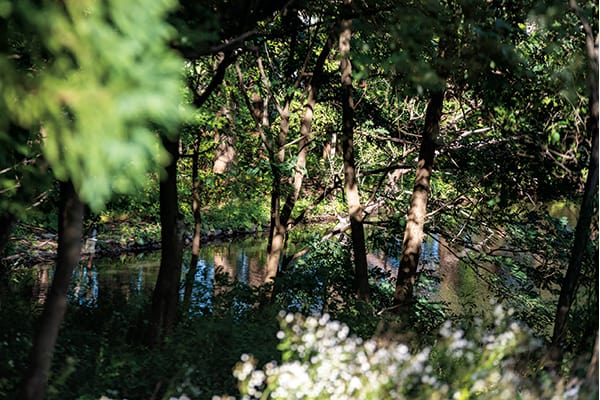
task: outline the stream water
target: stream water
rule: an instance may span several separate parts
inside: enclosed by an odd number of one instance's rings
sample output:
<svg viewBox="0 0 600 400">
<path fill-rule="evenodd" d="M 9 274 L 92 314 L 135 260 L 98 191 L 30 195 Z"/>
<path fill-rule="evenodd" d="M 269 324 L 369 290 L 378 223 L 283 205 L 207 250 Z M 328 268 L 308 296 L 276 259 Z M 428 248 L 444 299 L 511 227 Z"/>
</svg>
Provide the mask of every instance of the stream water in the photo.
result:
<svg viewBox="0 0 600 400">
<path fill-rule="evenodd" d="M 122 296 L 126 301 L 137 296 L 150 296 L 157 279 L 160 262 L 160 252 L 126 256 L 118 258 L 99 259 L 81 263 L 74 269 L 69 296 L 69 303 L 85 306 L 111 299 L 115 296 Z M 190 296 L 190 303 L 196 310 L 210 306 L 212 295 L 215 289 L 215 274 L 226 273 L 233 279 L 254 286 L 260 285 L 264 279 L 264 267 L 266 260 L 266 236 L 246 236 L 245 237 L 227 241 L 204 244 L 201 248 L 196 270 L 189 274 L 188 262 L 184 262 L 182 282 L 191 278 L 194 284 L 186 287 L 182 287 L 181 296 Z M 435 235 L 426 239 L 423 245 L 420 270 L 425 273 L 434 271 L 439 264 L 441 256 L 445 258 L 445 262 L 448 266 L 453 262 L 440 246 L 440 239 Z M 40 303 L 44 302 L 52 280 L 53 266 L 49 265 L 36 268 L 33 290 L 33 297 Z M 398 258 L 378 253 L 369 253 L 368 260 L 370 266 L 386 270 L 394 275 L 398 265 Z M 453 274 L 456 269 L 449 266 L 444 271 L 448 274 Z M 458 282 L 456 277 L 448 276 L 449 281 Z M 447 286 L 448 290 L 454 290 L 454 285 Z"/>
<path fill-rule="evenodd" d="M 69 301 L 74 304 L 89 305 L 120 295 L 127 301 L 134 296 L 150 296 L 157 279 L 160 261 L 160 252 L 133 256 L 123 256 L 119 258 L 100 259 L 82 263 L 76 267 L 73 273 Z M 266 260 L 266 237 L 262 235 L 253 235 L 222 242 L 215 242 L 202 245 L 196 270 L 193 276 L 187 276 L 195 284 L 181 289 L 181 297 L 189 296 L 190 303 L 196 309 L 210 307 L 211 297 L 215 290 L 215 274 L 219 272 L 226 273 L 233 279 L 256 287 L 264 281 L 264 267 Z M 490 295 L 487 286 L 480 281 L 472 269 L 464 267 L 457 255 L 463 251 L 434 234 L 427 237 L 423 244 L 419 274 L 434 278 L 425 280 L 427 284 L 418 286 L 421 295 L 428 295 L 432 300 L 446 303 L 454 312 L 460 312 L 467 308 L 479 308 L 489 301 Z M 53 266 L 42 266 L 36 269 L 36 275 L 34 279 L 33 296 L 38 302 L 43 303 L 49 288 L 53 272 Z M 368 263 L 373 267 L 384 269 L 394 275 L 398 267 L 398 258 L 388 255 L 375 252 L 368 255 Z M 576 210 L 562 206 L 548 209 L 552 216 L 568 219 L 568 224 L 574 226 L 576 219 Z M 185 281 L 189 262 L 184 261 L 182 281 Z M 185 259 L 189 260 L 189 255 Z"/>
<path fill-rule="evenodd" d="M 73 271 L 69 296 L 69 303 L 83 305 L 90 305 L 118 295 L 127 300 L 135 296 L 150 296 L 157 279 L 160 263 L 160 252 L 123 256 L 119 258 L 94 259 L 90 262 L 81 262 Z M 193 277 L 194 284 L 191 291 L 192 301 L 196 306 L 207 300 L 213 290 L 215 273 L 220 272 L 229 274 L 232 278 L 244 283 L 257 286 L 264 280 L 265 248 L 267 244 L 263 236 L 249 236 L 228 241 L 205 244 L 201 247 L 197 268 Z M 33 298 L 43 304 L 52 281 L 54 265 L 36 266 L 33 288 Z M 184 260 L 182 283 L 187 273 L 187 264 Z M 184 258 L 189 260 L 189 254 Z"/>
</svg>

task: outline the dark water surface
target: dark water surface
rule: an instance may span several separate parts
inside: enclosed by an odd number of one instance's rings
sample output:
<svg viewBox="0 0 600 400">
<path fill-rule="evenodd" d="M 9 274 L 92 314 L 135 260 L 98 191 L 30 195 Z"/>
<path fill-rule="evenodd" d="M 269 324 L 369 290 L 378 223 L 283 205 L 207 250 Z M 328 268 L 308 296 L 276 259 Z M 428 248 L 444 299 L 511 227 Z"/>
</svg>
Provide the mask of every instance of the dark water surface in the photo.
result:
<svg viewBox="0 0 600 400">
<path fill-rule="evenodd" d="M 196 269 L 191 271 L 189 267 L 189 252 L 184 258 L 182 278 L 181 298 L 188 297 L 192 308 L 199 310 L 211 306 L 211 299 L 215 289 L 216 274 L 228 274 L 230 278 L 256 287 L 263 283 L 265 274 L 264 266 L 266 262 L 266 235 L 244 237 L 224 242 L 214 242 L 202 245 Z M 84 260 L 74 269 L 68 301 L 72 304 L 88 306 L 112 300 L 116 295 L 127 301 L 137 297 L 150 297 L 157 278 L 160 265 L 160 251 L 145 254 L 122 256 L 118 258 L 107 258 Z M 36 267 L 33 288 L 33 298 L 41 304 L 44 302 L 52 281 L 54 264 Z M 440 260 L 440 245 L 437 236 L 427 238 L 423 245 L 421 271 L 426 272 L 435 272 Z M 367 258 L 371 267 L 384 269 L 395 276 L 398 265 L 398 258 L 380 253 L 370 253 Z"/>
<path fill-rule="evenodd" d="M 90 305 L 118 295 L 127 300 L 136 296 L 150 296 L 156 282 L 160 265 L 160 252 L 122 256 L 118 258 L 105 258 L 84 260 L 74 268 L 68 302 L 73 304 Z M 199 302 L 206 301 L 206 296 L 213 292 L 215 272 L 228 273 L 231 278 L 247 284 L 259 286 L 264 278 L 264 266 L 266 259 L 266 239 L 262 235 L 246 237 L 224 242 L 215 242 L 202 245 L 196 270 L 192 277 L 194 282 L 192 289 L 192 300 L 197 306 Z M 36 266 L 33 289 L 33 298 L 40 303 L 44 302 L 52 281 L 54 265 Z M 182 279 L 183 283 L 188 273 L 189 261 L 184 261 Z M 189 260 L 189 254 L 186 254 L 185 260 Z"/>
<path fill-rule="evenodd" d="M 183 264 L 181 298 L 187 297 L 194 308 L 210 307 L 211 298 L 215 290 L 215 277 L 217 273 L 226 273 L 232 279 L 257 287 L 264 281 L 266 257 L 266 236 L 261 234 L 220 242 L 202 244 L 196 269 L 189 272 L 189 252 L 185 255 Z M 160 252 L 139 255 L 123 256 L 119 258 L 94 259 L 90 262 L 85 260 L 74 269 L 69 300 L 71 304 L 90 305 L 110 299 L 116 295 L 123 297 L 127 301 L 135 296 L 150 297 L 157 279 L 160 262 Z M 425 283 L 417 287 L 420 295 L 428 295 L 431 300 L 446 303 L 454 312 L 461 312 L 466 307 L 483 307 L 489 302 L 490 294 L 488 287 L 479 279 L 471 268 L 465 268 L 460 259 L 466 250 L 432 233 L 424 239 L 419 274 L 425 277 Z M 32 297 L 40 303 L 44 302 L 50 285 L 53 272 L 53 265 L 36 267 Z M 394 277 L 399 264 L 397 256 L 373 252 L 368 255 L 368 262 L 371 267 L 383 269 Z M 568 203 L 549 206 L 549 213 L 556 218 L 564 218 L 569 225 L 576 224 L 576 211 Z"/>
</svg>

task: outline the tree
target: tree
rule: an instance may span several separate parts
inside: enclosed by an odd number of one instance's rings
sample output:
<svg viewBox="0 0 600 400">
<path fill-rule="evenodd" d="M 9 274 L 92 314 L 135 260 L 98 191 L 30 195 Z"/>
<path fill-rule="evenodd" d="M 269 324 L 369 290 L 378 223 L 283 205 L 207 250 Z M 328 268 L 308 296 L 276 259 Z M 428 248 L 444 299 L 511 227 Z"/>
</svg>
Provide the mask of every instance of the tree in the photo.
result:
<svg viewBox="0 0 600 400">
<path fill-rule="evenodd" d="M 359 194 L 357 175 L 355 170 L 353 129 L 354 121 L 353 116 L 355 104 L 352 95 L 352 65 L 349 58 L 350 48 L 350 41 L 352 33 L 351 4 L 351 0 L 345 0 L 342 13 L 341 28 L 339 39 L 339 48 L 341 57 L 340 66 L 342 89 L 342 147 L 344 166 L 344 182 L 346 198 L 348 206 L 351 230 L 356 279 L 359 299 L 368 300 L 369 293 L 365 239 L 363 220 L 364 216 Z"/>
<path fill-rule="evenodd" d="M 282 254 L 285 250 L 289 231 L 293 225 L 292 218 L 294 208 L 302 190 L 303 181 L 307 167 L 307 159 L 312 140 L 312 124 L 319 90 L 325 78 L 324 69 L 332 47 L 330 38 L 331 26 L 326 18 L 313 25 L 306 16 L 314 12 L 309 8 L 305 10 L 292 7 L 277 17 L 268 35 L 277 39 L 271 40 L 259 40 L 260 46 L 255 49 L 256 69 L 248 71 L 245 77 L 238 64 L 238 77 L 240 90 L 257 127 L 268 161 L 271 178 L 270 209 L 270 223 L 267 252 L 265 283 L 271 282 L 277 275 L 281 262 Z M 295 115 L 295 107 L 301 108 L 303 114 L 297 125 Z M 282 49 L 278 59 L 273 59 L 270 55 L 272 49 Z M 254 92 L 249 96 L 246 89 L 251 84 Z M 302 97 L 303 105 L 298 107 L 299 97 Z M 256 90 L 260 81 L 260 92 Z M 278 129 L 272 128 L 278 122 Z M 283 37 L 283 41 L 279 42 L 279 37 Z"/>
<path fill-rule="evenodd" d="M 174 141 L 164 136 L 163 144 L 170 154 L 170 161 L 166 169 L 166 174 L 161 181 L 160 186 L 161 249 L 161 262 L 158 276 L 152 298 L 152 308 L 150 328 L 148 340 L 151 345 L 159 344 L 163 339 L 171 333 L 175 325 L 178 308 L 180 283 L 185 229 L 182 215 L 179 210 L 177 183 L 178 172 L 177 165 L 179 158 L 179 137 Z M 200 247 L 201 222 L 199 193 L 198 168 L 198 147 L 200 139 L 198 132 L 194 145 L 194 152 L 192 156 L 192 203 L 192 208 L 194 220 L 194 235 L 192 241 L 192 249 L 190 271 L 195 271 Z M 198 89 L 193 79 L 189 81 L 195 107 L 200 110 L 223 81 L 226 69 L 236 58 L 231 55 L 225 55 L 219 64 L 208 86 L 202 93 L 198 93 Z"/>
<path fill-rule="evenodd" d="M 438 47 L 438 58 L 433 62 L 438 76 L 441 81 L 438 88 L 432 88 L 426 111 L 412 195 L 406 219 L 406 223 L 394 296 L 394 305 L 402 309 L 410 305 L 413 301 L 413 289 L 416 279 L 417 268 L 419 261 L 424 234 L 424 229 L 430 185 L 436 146 L 440 133 L 440 122 L 443 110 L 446 81 L 450 72 L 446 63 L 455 56 L 457 43 L 456 33 L 452 19 L 447 15 L 441 15 L 447 25 L 441 29 Z"/>
<path fill-rule="evenodd" d="M 171 332 L 175 324 L 179 295 L 179 289 L 181 270 L 184 228 L 182 215 L 179 213 L 177 185 L 177 162 L 179 158 L 179 140 L 174 141 L 165 137 L 162 142 L 172 158 L 165 169 L 165 174 L 160 183 L 160 211 L 161 233 L 161 259 L 159 272 L 152 298 L 152 310 L 149 333 L 147 337 L 149 344 L 156 345 Z"/>
<path fill-rule="evenodd" d="M 592 27 L 585 17 L 582 10 L 575 0 L 569 0 L 569 6 L 571 10 L 579 19 L 585 33 L 589 98 L 589 109 L 592 113 L 588 118 L 588 129 L 592 142 L 588 171 L 579 216 L 575 230 L 574 240 L 567 270 L 562 283 L 556 311 L 554 327 L 548 358 L 549 367 L 558 370 L 562 359 L 562 346 L 567 332 L 566 325 L 569 312 L 577 292 L 577 286 L 582 267 L 582 263 L 590 237 L 590 228 L 595 207 L 597 207 L 599 173 L 598 168 L 598 138 L 599 132 L 598 117 L 598 35 L 595 37 Z"/>
<path fill-rule="evenodd" d="M 439 134 L 439 128 L 444 96 L 444 91 L 437 91 L 432 94 L 427 108 L 414 183 L 414 187 L 408 212 L 397 279 L 394 297 L 394 304 L 403 307 L 410 305 L 413 299 L 413 291 L 423 238 L 423 229 L 426 217 L 427 201 L 430 190 L 430 182 L 435 152 L 435 141 Z"/>
<path fill-rule="evenodd" d="M 79 199 L 71 182 L 62 182 L 61 187 L 61 197 L 59 209 L 59 220 L 57 261 L 51 288 L 46 300 L 33 342 L 33 346 L 27 372 L 23 381 L 20 398 L 26 400 L 44 398 L 55 343 L 58 337 L 59 329 L 67 308 L 67 300 L 72 272 L 75 265 L 79 264 L 81 245 L 84 205 Z"/>
<path fill-rule="evenodd" d="M 114 193 L 130 192 L 145 179 L 145 173 L 163 164 L 167 159 L 155 130 L 159 126 L 167 132 L 175 127 L 186 115 L 181 100 L 181 61 L 166 45 L 171 30 L 164 20 L 166 13 L 174 4 L 167 1 L 145 1 L 141 4 L 89 1 L 39 2 L 6 0 L 0 2 L 2 11 L 1 24 L 9 34 L 9 44 L 1 47 L 0 70 L 2 75 L 1 136 L 10 135 L 16 128 L 39 136 L 43 153 L 55 177 L 61 181 L 63 199 L 60 208 L 59 254 L 50 296 L 46 303 L 32 349 L 30 367 L 23 383 L 22 399 L 43 399 L 54 345 L 66 306 L 66 297 L 72 268 L 78 263 L 82 227 L 83 201 L 95 210 L 101 209 Z"/>
</svg>

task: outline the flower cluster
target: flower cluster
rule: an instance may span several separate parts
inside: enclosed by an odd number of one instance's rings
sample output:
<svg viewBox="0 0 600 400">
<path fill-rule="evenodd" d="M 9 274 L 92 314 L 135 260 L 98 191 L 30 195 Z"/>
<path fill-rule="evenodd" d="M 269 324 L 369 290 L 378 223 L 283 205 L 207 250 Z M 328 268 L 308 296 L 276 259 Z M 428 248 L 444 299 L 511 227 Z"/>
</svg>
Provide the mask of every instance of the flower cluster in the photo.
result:
<svg viewBox="0 0 600 400">
<path fill-rule="evenodd" d="M 396 389 L 403 390 L 420 382 L 435 386 L 438 381 L 427 373 L 432 371 L 425 365 L 428 359 L 429 349 L 411 355 L 407 346 L 401 343 L 383 346 L 374 340 L 365 341 L 355 336 L 349 336 L 349 327 L 337 321 L 331 321 L 328 315 L 304 318 L 300 315 L 288 314 L 281 317 L 281 330 L 277 333 L 285 362 L 279 366 L 274 363 L 267 364 L 263 370 L 256 370 L 255 359 L 245 354 L 233 374 L 241 383 L 240 387 L 245 399 L 265 397 L 287 399 L 299 398 L 308 399 L 328 398 L 345 399 L 363 398 L 385 393 L 397 397 L 401 395 Z"/>
<path fill-rule="evenodd" d="M 282 352 L 282 363 L 269 362 L 263 369 L 258 369 L 254 358 L 245 354 L 234 370 L 243 399 L 333 399 L 380 398 L 409 399 L 512 399 L 516 398 L 529 399 L 539 398 L 542 389 L 528 382 L 515 371 L 516 361 L 520 355 L 534 349 L 538 344 L 524 327 L 508 320 L 509 314 L 498 305 L 493 325 L 485 330 L 483 321 L 475 321 L 474 326 L 466 331 L 455 327 L 449 321 L 440 329 L 438 341 L 431 347 L 412 350 L 405 344 L 391 340 L 381 341 L 374 339 L 365 340 L 349 334 L 349 327 L 337 321 L 332 321 L 328 315 L 305 317 L 298 314 L 280 314 L 279 348 Z M 553 393 L 552 398 L 564 398 L 561 394 Z"/>
</svg>

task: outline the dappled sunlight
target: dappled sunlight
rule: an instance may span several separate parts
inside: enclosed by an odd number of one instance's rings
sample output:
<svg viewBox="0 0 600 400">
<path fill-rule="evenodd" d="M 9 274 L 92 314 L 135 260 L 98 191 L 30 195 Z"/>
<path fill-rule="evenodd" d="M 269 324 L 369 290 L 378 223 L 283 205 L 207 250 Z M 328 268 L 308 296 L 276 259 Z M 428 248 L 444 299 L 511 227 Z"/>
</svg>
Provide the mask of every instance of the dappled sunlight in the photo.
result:
<svg viewBox="0 0 600 400">
<path fill-rule="evenodd" d="M 580 383 L 571 384 L 568 395 L 561 386 L 554 386 L 541 377 L 523 375 L 519 365 L 521 359 L 541 348 L 541 342 L 534 338 L 527 327 L 511 319 L 512 312 L 496 304 L 492 321 L 484 321 L 477 317 L 466 331 L 448 321 L 440 328 L 438 339 L 432 346 L 416 347 L 393 338 L 375 338 L 364 340 L 351 334 L 347 325 L 330 319 L 329 315 L 306 317 L 296 314 L 280 314 L 280 330 L 277 334 L 283 362 L 268 362 L 262 369 L 258 367 L 256 359 L 247 353 L 243 355 L 234 372 L 244 399 L 270 398 L 275 399 L 305 398 L 310 399 L 324 398 L 347 399 L 367 398 L 456 399 L 478 398 L 483 399 L 538 399 L 549 395 L 553 398 L 569 398 L 577 393 Z"/>
</svg>

